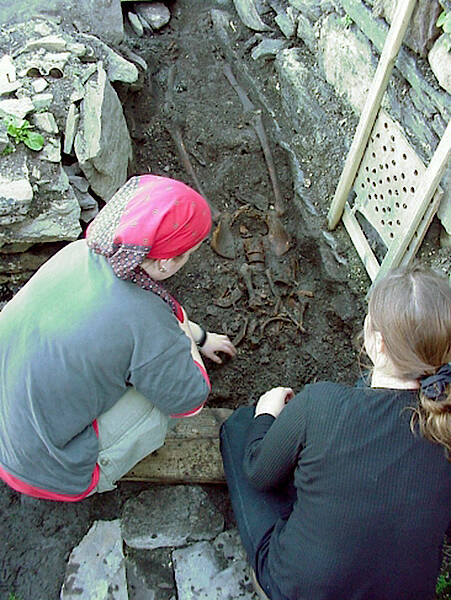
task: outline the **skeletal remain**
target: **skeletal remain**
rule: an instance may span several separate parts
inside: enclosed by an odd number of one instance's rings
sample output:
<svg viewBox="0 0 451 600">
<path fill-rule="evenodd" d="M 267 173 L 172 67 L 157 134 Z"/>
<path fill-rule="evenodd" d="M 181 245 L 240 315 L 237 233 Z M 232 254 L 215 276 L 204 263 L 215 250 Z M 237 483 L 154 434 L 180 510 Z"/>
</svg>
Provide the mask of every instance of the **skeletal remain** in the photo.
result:
<svg viewBox="0 0 451 600">
<path fill-rule="evenodd" d="M 258 237 L 251 237 L 244 240 L 244 248 L 245 252 L 248 262 L 258 269 L 263 270 L 265 261 L 265 256 L 263 243 L 262 238 Z"/>
<path fill-rule="evenodd" d="M 246 334 L 247 326 L 249 321 L 249 317 L 247 316 L 246 316 L 242 325 L 236 336 L 233 338 L 232 343 L 235 347 L 243 340 Z"/>
<path fill-rule="evenodd" d="M 267 214 L 268 235 L 268 239 L 276 256 L 281 256 L 287 252 L 290 248 L 290 239 L 277 215 L 271 212 Z"/>
<path fill-rule="evenodd" d="M 252 269 L 247 263 L 243 263 L 240 269 L 240 273 L 242 276 L 248 292 L 249 300 L 249 307 L 252 309 L 262 305 L 261 301 L 258 297 L 254 289 L 252 279 Z"/>
<path fill-rule="evenodd" d="M 219 306 L 221 308 L 228 308 L 232 306 L 242 297 L 243 293 L 239 287 L 235 287 L 231 293 L 213 301 L 215 305 Z"/>
<path fill-rule="evenodd" d="M 266 269 L 265 272 L 266 275 L 269 283 L 270 288 L 273 294 L 276 298 L 280 299 L 279 294 L 272 278 L 270 269 Z"/>
<path fill-rule="evenodd" d="M 212 235 L 211 244 L 212 249 L 219 255 L 225 258 L 234 259 L 236 255 L 235 251 L 234 240 L 230 225 L 231 217 L 229 213 L 222 214 L 219 222 Z"/>
<path fill-rule="evenodd" d="M 243 89 L 238 83 L 231 69 L 230 65 L 225 64 L 223 71 L 230 84 L 237 94 L 242 104 L 245 113 L 252 113 L 251 118 L 251 122 L 256 132 L 260 142 L 268 169 L 273 189 L 275 199 L 274 206 L 277 214 L 281 215 L 285 212 L 284 203 L 282 197 L 273 159 L 271 151 L 262 120 L 261 111 L 256 111 L 254 106 Z"/>
</svg>

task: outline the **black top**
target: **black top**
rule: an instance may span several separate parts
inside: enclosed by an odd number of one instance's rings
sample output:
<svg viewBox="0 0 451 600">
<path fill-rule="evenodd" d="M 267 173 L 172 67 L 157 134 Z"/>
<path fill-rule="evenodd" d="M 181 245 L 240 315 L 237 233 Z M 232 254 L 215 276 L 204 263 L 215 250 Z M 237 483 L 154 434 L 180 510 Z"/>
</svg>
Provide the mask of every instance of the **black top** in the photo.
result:
<svg viewBox="0 0 451 600">
<path fill-rule="evenodd" d="M 389 600 L 425 600 L 432 597 L 440 565 L 440 550 L 450 517 L 451 470 L 442 447 L 411 433 L 409 423 L 411 412 L 405 408 L 416 404 L 418 392 L 369 388 L 354 388 L 327 381 L 307 386 L 289 402 L 277 419 L 267 414 L 256 417 L 249 430 L 244 460 L 244 471 L 256 487 L 265 490 L 276 487 L 293 476 L 298 498 L 288 519 L 277 522 L 270 540 L 268 559 L 269 573 L 283 595 L 291 600 Z"/>
</svg>

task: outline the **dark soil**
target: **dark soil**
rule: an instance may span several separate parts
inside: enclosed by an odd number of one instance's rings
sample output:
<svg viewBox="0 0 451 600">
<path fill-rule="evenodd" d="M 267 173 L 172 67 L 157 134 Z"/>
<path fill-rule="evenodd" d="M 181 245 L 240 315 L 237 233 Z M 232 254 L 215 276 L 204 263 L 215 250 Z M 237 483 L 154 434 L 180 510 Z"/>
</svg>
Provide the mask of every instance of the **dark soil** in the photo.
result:
<svg viewBox="0 0 451 600">
<path fill-rule="evenodd" d="M 191 319 L 203 324 L 208 330 L 227 333 L 232 339 L 242 336 L 235 359 L 225 359 L 223 365 L 206 364 L 213 385 L 210 405 L 232 407 L 255 402 L 264 391 L 278 385 L 290 386 L 297 390 L 304 384 L 325 378 L 351 383 L 358 377 L 357 351 L 353 341 L 364 317 L 364 291 L 368 281 L 351 257 L 348 268 L 361 275 L 350 284 L 337 266 L 337 277 L 325 265 L 317 237 L 294 199 L 292 175 L 286 151 L 278 145 L 267 114 L 263 115 L 286 210 L 280 221 L 290 239 L 290 251 L 277 257 L 268 237 L 267 215 L 274 212 L 272 185 L 260 143 L 237 95 L 223 74 L 225 54 L 215 35 L 210 16 L 210 8 L 232 7 L 225 2 L 181 0 L 170 3 L 172 14 L 170 24 L 157 33 L 139 39 L 129 30 L 128 45 L 150 65 L 136 90 L 119 89 L 134 144 L 135 156 L 130 175 L 150 172 L 180 179 L 195 187 L 182 162 L 173 137 L 178 127 L 193 167 L 207 198 L 224 214 L 230 215 L 236 256 L 233 260 L 219 256 L 206 241 L 182 271 L 169 281 L 168 289 L 181 301 Z M 147 486 L 122 482 L 116 491 L 73 504 L 24 501 L 5 486 L 0 484 L 0 506 L 2 522 L 0 549 L 0 599 L 41 600 L 58 599 L 69 553 L 81 540 L 94 520 L 119 518 L 124 502 Z M 342 164 L 332 152 L 319 158 L 311 151 L 308 174 L 319 220 L 323 219 Z M 274 109 L 278 110 L 272 61 L 255 63 L 243 48 L 253 33 L 241 26 L 234 14 L 235 44 L 260 90 L 264 90 Z M 206 487 L 229 524 L 233 522 L 225 487 Z M 243 264 L 251 264 L 257 301 L 252 304 L 240 270 Z M 244 251 L 248 239 L 264 248 L 257 257 Z M 341 105 L 336 100 L 327 108 L 333 121 Z M 174 77 L 172 99 L 166 90 L 172 66 Z M 261 107 L 252 89 L 245 90 L 257 107 Z M 315 132 L 304 131 L 304 141 L 314 137 Z M 274 290 L 264 272 L 269 268 Z"/>
</svg>

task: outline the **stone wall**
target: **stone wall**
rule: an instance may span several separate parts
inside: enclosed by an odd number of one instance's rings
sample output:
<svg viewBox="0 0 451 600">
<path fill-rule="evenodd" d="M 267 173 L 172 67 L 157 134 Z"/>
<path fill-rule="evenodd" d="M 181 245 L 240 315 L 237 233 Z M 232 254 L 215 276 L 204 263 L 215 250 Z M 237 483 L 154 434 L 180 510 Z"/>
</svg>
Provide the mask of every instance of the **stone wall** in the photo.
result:
<svg viewBox="0 0 451 600">
<path fill-rule="evenodd" d="M 305 44 L 311 53 L 322 77 L 353 110 L 357 118 L 361 113 L 384 43 L 397 4 L 396 0 L 294 0 L 266 1 L 278 13 L 276 21 L 284 37 L 291 42 Z M 448 0 L 418 0 L 407 31 L 383 100 L 382 105 L 401 126 L 411 145 L 427 166 L 449 121 L 451 110 L 450 96 L 451 88 L 451 55 L 447 48 L 447 36 L 436 26 L 437 18 L 444 9 L 451 10 Z M 297 48 L 281 49 L 276 56 L 276 67 L 283 78 L 287 70 L 298 71 L 299 78 L 303 77 L 303 65 L 297 58 Z M 451 200 L 449 192 L 450 168 L 441 182 L 445 192 L 438 214 L 447 233 L 443 238 L 447 242 L 451 233 Z M 297 102 L 285 103 L 292 111 L 292 122 L 297 120 Z"/>
</svg>

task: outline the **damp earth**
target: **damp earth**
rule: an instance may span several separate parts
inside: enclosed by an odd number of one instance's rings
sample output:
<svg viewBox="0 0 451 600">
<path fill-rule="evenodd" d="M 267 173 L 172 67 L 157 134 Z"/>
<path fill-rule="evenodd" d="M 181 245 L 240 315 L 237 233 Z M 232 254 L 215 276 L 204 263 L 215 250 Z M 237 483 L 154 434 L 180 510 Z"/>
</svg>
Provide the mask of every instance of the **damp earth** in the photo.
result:
<svg viewBox="0 0 451 600">
<path fill-rule="evenodd" d="M 261 101 L 263 96 L 273 111 L 281 111 L 272 61 L 254 61 L 248 51 L 251 34 L 234 15 L 232 53 L 217 36 L 210 11 L 228 3 L 209 0 L 180 0 L 170 3 L 171 22 L 151 36 L 138 37 L 129 29 L 127 44 L 148 63 L 148 68 L 135 88 L 118 88 L 135 150 L 130 175 L 150 172 L 179 179 L 201 190 L 216 209 L 212 235 L 190 259 L 184 269 L 168 282 L 168 288 L 184 306 L 190 318 L 211 331 L 226 333 L 238 345 L 235 359 L 224 358 L 221 366 L 205 361 L 213 385 L 209 405 L 230 408 L 254 403 L 263 392 L 279 384 L 298 390 L 305 384 L 328 378 L 351 384 L 359 377 L 359 347 L 356 340 L 365 314 L 365 295 L 369 282 L 346 236 L 341 232 L 331 239 L 324 235 L 328 205 L 338 180 L 346 147 L 330 144 L 321 152 L 314 152 L 321 142 L 308 124 L 297 141 L 306 149 L 302 186 L 311 208 L 295 198 L 293 174 L 287 150 L 278 141 L 274 125 Z M 94 520 L 119 518 L 125 502 L 148 485 L 122 482 L 116 491 L 73 504 L 29 503 L 4 486 L 0 487 L 3 537 L 0 572 L 0 599 L 55 600 L 59 595 L 69 554 L 85 535 Z M 349 144 L 357 121 L 333 94 L 325 110 L 332 124 L 345 117 L 341 132 Z M 230 527 L 234 524 L 225 486 L 204 486 Z M 263 125 L 279 189 L 278 197 L 258 131 L 258 122 Z M 256 85 L 240 81 L 238 64 L 230 60 L 234 51 Z M 227 74 L 230 70 L 238 78 L 234 87 Z M 425 243 L 434 246 L 434 229 Z M 242 100 L 246 96 L 253 105 L 251 111 Z M 306 65 L 310 61 L 305 49 Z"/>
</svg>

